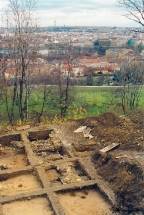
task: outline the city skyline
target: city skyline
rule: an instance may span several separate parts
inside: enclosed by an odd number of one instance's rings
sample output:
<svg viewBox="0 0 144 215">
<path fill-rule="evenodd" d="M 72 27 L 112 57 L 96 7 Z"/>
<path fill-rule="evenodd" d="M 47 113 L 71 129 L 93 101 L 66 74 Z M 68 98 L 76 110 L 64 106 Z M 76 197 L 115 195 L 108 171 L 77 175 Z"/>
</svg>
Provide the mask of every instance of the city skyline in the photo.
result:
<svg viewBox="0 0 144 215">
<path fill-rule="evenodd" d="M 55 0 L 51 1 L 43 0 L 37 0 L 36 16 L 37 16 L 39 21 L 39 25 L 44 27 L 49 26 L 54 26 L 54 22 L 56 26 L 107 26 L 128 27 L 140 27 L 135 22 L 130 20 L 123 16 L 124 15 L 124 11 L 123 9 L 118 7 L 117 4 L 117 0 L 101 0 L 101 2 L 98 0 L 75 0 L 71 1 L 63 0 Z M 1 10 L 7 6 L 8 0 L 2 1 L 4 0 L 0 0 L 0 10 Z"/>
</svg>

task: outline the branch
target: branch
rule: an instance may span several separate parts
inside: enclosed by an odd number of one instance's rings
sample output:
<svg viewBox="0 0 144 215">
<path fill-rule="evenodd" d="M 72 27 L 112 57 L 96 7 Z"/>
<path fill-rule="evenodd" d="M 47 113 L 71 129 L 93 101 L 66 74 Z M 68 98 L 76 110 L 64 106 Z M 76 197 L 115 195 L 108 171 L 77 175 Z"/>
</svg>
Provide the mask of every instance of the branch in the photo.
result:
<svg viewBox="0 0 144 215">
<path fill-rule="evenodd" d="M 127 9 L 127 14 L 123 15 L 126 17 L 131 20 L 132 20 L 137 23 L 141 25 L 143 28 L 144 26 L 144 0 L 118 0 L 119 6 L 123 7 Z"/>
</svg>

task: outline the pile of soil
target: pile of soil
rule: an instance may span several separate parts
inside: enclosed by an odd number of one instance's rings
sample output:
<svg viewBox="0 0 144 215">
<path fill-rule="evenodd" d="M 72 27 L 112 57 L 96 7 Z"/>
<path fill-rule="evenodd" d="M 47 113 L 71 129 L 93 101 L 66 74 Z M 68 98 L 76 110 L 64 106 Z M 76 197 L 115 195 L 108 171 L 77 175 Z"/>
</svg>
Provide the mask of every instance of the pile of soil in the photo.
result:
<svg viewBox="0 0 144 215">
<path fill-rule="evenodd" d="M 77 122 L 79 126 L 87 126 L 93 129 L 91 133 L 94 137 L 95 141 L 98 143 L 99 149 L 103 147 L 105 147 L 115 142 L 116 143 L 120 143 L 120 149 L 142 151 L 144 150 L 144 139 L 143 126 L 143 122 L 141 114 L 142 112 L 144 115 L 144 111 L 140 111 L 139 114 L 137 112 L 137 120 L 139 115 L 139 117 L 141 121 L 138 120 L 134 122 L 134 116 L 132 115 L 128 117 L 129 116 L 118 116 L 113 113 L 109 112 L 108 112 L 96 117 L 89 117 L 85 119 L 78 120 L 78 122 Z M 139 126 L 141 126 L 141 130 L 137 128 L 139 128 Z"/>
<path fill-rule="evenodd" d="M 124 214 L 130 214 L 131 212 L 138 211 L 142 211 L 144 205 L 142 204 L 144 195 L 144 177 L 143 170 L 139 164 L 133 160 L 128 159 L 130 158 L 124 159 L 116 159 L 116 156 L 111 154 L 113 153 L 102 154 L 98 152 L 95 152 L 92 158 L 92 160 L 95 166 L 97 172 L 102 178 L 104 180 L 108 182 L 111 189 L 114 190 L 117 199 L 118 205 L 117 211 L 118 210 Z"/>
<path fill-rule="evenodd" d="M 135 111 L 135 112 L 128 116 L 131 120 L 132 121 L 135 128 L 140 130 L 144 131 L 144 111 L 142 110 L 138 110 L 140 111 Z"/>
<path fill-rule="evenodd" d="M 144 213 L 144 158 L 143 154 L 144 148 L 144 111 L 140 110 L 130 115 L 124 116 L 118 116 L 113 113 L 108 112 L 96 117 L 89 117 L 85 119 L 82 119 L 77 122 L 79 126 L 87 126 L 93 129 L 90 133 L 94 136 L 93 140 L 96 144 L 95 151 L 92 156 L 92 161 L 95 167 L 97 173 L 101 176 L 103 180 L 108 182 L 111 189 L 114 191 L 117 198 L 118 206 L 118 210 L 123 214 L 129 214 L 136 211 L 140 211 Z M 100 153 L 99 150 L 113 143 L 120 143 L 119 147 L 109 152 L 104 153 Z"/>
</svg>

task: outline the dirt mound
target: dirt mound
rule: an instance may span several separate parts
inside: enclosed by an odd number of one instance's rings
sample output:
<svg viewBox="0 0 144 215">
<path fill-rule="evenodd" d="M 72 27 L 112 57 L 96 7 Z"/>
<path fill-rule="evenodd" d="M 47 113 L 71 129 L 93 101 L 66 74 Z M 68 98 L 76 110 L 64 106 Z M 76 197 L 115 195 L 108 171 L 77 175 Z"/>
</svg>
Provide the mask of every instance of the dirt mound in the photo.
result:
<svg viewBox="0 0 144 215">
<path fill-rule="evenodd" d="M 122 119 L 118 116 L 111 112 L 107 112 L 105 113 L 95 117 L 89 117 L 82 119 L 78 120 L 78 123 L 81 125 L 85 124 L 86 125 L 88 126 L 89 125 L 90 127 L 89 123 L 91 123 L 91 126 L 95 126 L 97 125 L 99 126 L 108 127 L 121 126 L 122 124 Z"/>
<path fill-rule="evenodd" d="M 118 116 L 111 112 L 107 112 L 97 117 L 97 119 L 98 123 L 102 125 L 103 126 L 109 127 L 120 126 L 122 125 L 122 119 Z"/>
<path fill-rule="evenodd" d="M 139 151 L 144 149 L 144 142 L 143 131 L 138 129 L 136 125 L 140 126 L 139 125 L 139 121 L 137 122 L 138 124 L 134 123 L 134 117 L 135 116 L 131 115 L 131 119 L 133 116 L 133 121 L 127 116 L 118 116 L 113 113 L 109 112 L 108 112 L 96 117 L 89 117 L 85 119 L 78 120 L 77 122 L 79 126 L 87 126 L 93 129 L 91 133 L 94 137 L 95 140 L 100 148 L 104 147 L 114 142 L 120 143 L 120 148 L 123 149 L 135 150 Z"/>
<path fill-rule="evenodd" d="M 135 128 L 139 129 L 141 129 L 139 130 L 144 129 L 144 110 L 140 110 L 138 111 L 137 111 L 133 113 L 130 115 L 129 116 L 129 117 L 134 124 Z"/>
<path fill-rule="evenodd" d="M 118 208 L 120 212 L 123 212 L 123 214 L 129 214 L 132 212 L 141 210 L 142 206 L 141 204 L 143 200 L 144 177 L 144 176 L 143 172 L 139 165 L 134 162 L 134 161 L 127 158 L 124 162 L 123 159 L 116 159 L 116 157 L 110 154 L 102 154 L 98 152 L 97 152 L 93 154 L 92 160 L 95 166 L 97 172 L 105 181 L 109 182 L 109 186 L 114 190 L 118 201 Z"/>
</svg>

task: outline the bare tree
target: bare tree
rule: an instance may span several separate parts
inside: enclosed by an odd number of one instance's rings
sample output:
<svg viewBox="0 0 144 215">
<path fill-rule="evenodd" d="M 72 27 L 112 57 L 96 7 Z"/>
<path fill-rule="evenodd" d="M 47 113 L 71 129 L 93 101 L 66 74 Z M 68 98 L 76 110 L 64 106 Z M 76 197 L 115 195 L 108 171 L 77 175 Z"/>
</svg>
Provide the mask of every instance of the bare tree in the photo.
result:
<svg viewBox="0 0 144 215">
<path fill-rule="evenodd" d="M 0 107 L 5 106 L 5 108 L 4 108 L 7 113 L 10 124 L 11 122 L 11 125 L 14 117 L 14 109 L 15 97 L 16 99 L 15 94 L 15 85 L 13 88 L 13 93 L 14 93 L 12 97 L 11 94 L 12 96 L 11 90 L 12 92 L 12 89 L 8 90 L 9 86 L 8 88 L 8 83 L 5 77 L 6 65 L 6 59 L 2 58 L 0 60 Z M 10 102 L 10 106 L 9 104 Z"/>
<path fill-rule="evenodd" d="M 4 78 L 4 73 L 3 75 L 5 68 L 5 64 L 4 60 L 0 59 L 0 108 L 2 106 L 4 102 L 3 97 L 4 92 L 5 88 L 5 86 L 4 81 L 5 83 Z"/>
<path fill-rule="evenodd" d="M 29 64 L 32 54 L 37 51 L 38 47 L 38 39 L 37 32 L 38 28 L 37 27 L 36 20 L 34 19 L 35 15 L 34 13 L 35 9 L 35 0 L 9 0 L 9 4 L 5 16 L 5 21 L 7 29 L 6 30 L 5 40 L 7 51 L 8 57 L 11 62 L 13 73 L 13 77 L 11 90 L 11 94 L 12 102 L 9 102 L 7 97 L 6 102 L 8 114 L 13 116 L 10 121 L 12 125 L 14 119 L 14 115 L 15 105 L 18 105 L 19 116 L 22 121 L 28 118 L 28 106 L 30 94 L 30 78 L 29 80 L 30 75 Z"/>
<path fill-rule="evenodd" d="M 116 88 L 113 92 L 115 96 L 115 104 L 116 106 L 121 108 L 124 114 L 125 114 L 128 112 L 130 112 L 138 108 L 139 106 L 140 100 L 142 97 L 142 88 L 144 72 L 143 73 L 143 68 L 136 64 L 136 65 L 129 66 L 124 68 L 122 72 L 121 70 L 121 74 L 119 78 L 119 84 L 120 86 Z"/>
<path fill-rule="evenodd" d="M 119 5 L 125 8 L 127 12 L 126 12 L 124 16 L 131 20 L 132 20 L 137 23 L 140 24 L 143 28 L 144 26 L 144 1 L 142 0 L 118 0 Z"/>
<path fill-rule="evenodd" d="M 53 86 L 51 95 L 51 99 L 54 106 L 60 110 L 60 117 L 63 118 L 66 116 L 66 113 L 69 107 L 71 102 L 72 102 L 73 98 L 72 88 L 70 78 L 70 70 L 71 72 L 70 66 L 70 62 L 68 62 L 68 70 L 66 75 L 64 75 L 61 69 L 61 65 L 59 65 L 55 72 L 56 74 L 54 78 L 53 78 L 55 86 Z"/>
<path fill-rule="evenodd" d="M 68 73 L 64 81 L 66 83 L 61 83 L 63 82 L 63 78 L 61 74 L 61 70 L 59 68 L 59 86 L 58 84 L 59 90 L 59 98 L 60 110 L 60 114 L 61 118 L 65 117 L 66 116 L 66 112 L 68 108 L 69 104 L 69 96 L 70 98 L 69 94 L 70 76 L 70 67 L 69 63 L 71 62 L 68 62 Z"/>
<path fill-rule="evenodd" d="M 51 77 L 51 73 L 48 71 L 46 70 L 42 72 L 40 70 L 40 73 L 35 75 L 35 77 L 33 77 L 33 83 L 37 85 L 36 89 L 35 90 L 35 94 L 39 95 L 40 98 L 33 104 L 33 108 L 35 109 L 35 106 L 38 106 L 39 108 L 35 110 L 33 110 L 33 113 L 36 114 L 35 122 L 38 123 L 40 123 L 42 121 L 42 117 L 46 114 L 46 112 L 48 109 L 48 105 L 50 105 L 50 96 L 52 92 L 52 81 L 53 81 Z"/>
</svg>

